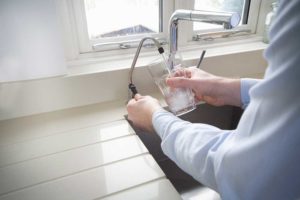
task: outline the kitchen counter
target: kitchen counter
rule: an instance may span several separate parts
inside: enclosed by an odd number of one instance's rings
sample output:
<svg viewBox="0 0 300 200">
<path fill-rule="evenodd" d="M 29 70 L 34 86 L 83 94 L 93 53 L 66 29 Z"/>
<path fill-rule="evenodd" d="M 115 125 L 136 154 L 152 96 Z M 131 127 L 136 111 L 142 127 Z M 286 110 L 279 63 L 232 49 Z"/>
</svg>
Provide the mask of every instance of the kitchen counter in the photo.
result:
<svg viewBox="0 0 300 200">
<path fill-rule="evenodd" d="M 115 102 L 103 103 L 25 117 L 0 121 L 0 199 L 81 199 L 157 199 L 181 199 L 179 195 L 139 138 L 123 117 L 126 112 L 124 102 L 117 101 Z"/>
</svg>

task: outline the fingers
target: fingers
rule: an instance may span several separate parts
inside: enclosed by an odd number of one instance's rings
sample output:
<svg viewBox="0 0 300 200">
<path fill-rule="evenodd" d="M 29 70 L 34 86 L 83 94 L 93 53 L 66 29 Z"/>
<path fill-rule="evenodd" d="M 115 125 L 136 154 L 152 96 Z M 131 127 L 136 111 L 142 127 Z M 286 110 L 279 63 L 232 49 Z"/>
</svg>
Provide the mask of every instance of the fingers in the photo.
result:
<svg viewBox="0 0 300 200">
<path fill-rule="evenodd" d="M 133 105 L 134 104 L 139 100 L 143 98 L 143 96 L 137 93 L 134 97 L 135 98 L 130 99 L 127 104 L 127 108 Z"/>
<path fill-rule="evenodd" d="M 188 78 L 182 77 L 174 77 L 166 79 L 167 86 L 168 84 L 171 87 L 179 88 L 182 87 L 192 88 L 192 80 Z"/>
<path fill-rule="evenodd" d="M 183 69 L 179 69 L 175 71 L 172 75 L 172 77 L 182 77 L 191 78 L 192 72 L 190 68 L 181 68 Z"/>
<path fill-rule="evenodd" d="M 143 97 L 143 96 L 138 93 L 136 95 L 135 93 L 134 99 L 137 101 Z"/>
<path fill-rule="evenodd" d="M 136 100 L 134 99 L 130 99 L 127 104 L 127 109 L 134 105 L 136 102 Z"/>
<path fill-rule="evenodd" d="M 152 98 L 153 100 L 153 97 L 149 96 L 148 95 L 144 96 L 138 93 L 134 96 L 134 98 L 130 100 L 129 100 L 128 104 L 130 102 L 136 102 L 143 99 L 147 99 Z"/>
<path fill-rule="evenodd" d="M 172 75 L 172 77 L 181 77 L 181 76 L 185 77 L 185 70 L 183 69 L 178 69 L 180 70 L 176 70 Z"/>
</svg>

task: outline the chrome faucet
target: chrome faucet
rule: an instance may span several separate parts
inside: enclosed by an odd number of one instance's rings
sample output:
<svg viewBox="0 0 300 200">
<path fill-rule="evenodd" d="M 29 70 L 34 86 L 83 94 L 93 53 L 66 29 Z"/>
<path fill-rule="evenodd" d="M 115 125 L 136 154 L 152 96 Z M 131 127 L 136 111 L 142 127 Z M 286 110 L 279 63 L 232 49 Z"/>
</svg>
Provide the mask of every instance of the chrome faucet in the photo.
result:
<svg viewBox="0 0 300 200">
<path fill-rule="evenodd" d="M 208 11 L 190 10 L 176 10 L 172 15 L 169 22 L 169 39 L 170 51 L 169 64 L 169 66 L 172 70 L 174 66 L 173 63 L 175 58 L 174 57 L 178 49 L 178 24 L 179 20 L 196 21 L 223 25 L 224 29 L 230 29 L 235 27 L 239 24 L 240 20 L 240 18 L 239 14 L 235 13 L 223 12 L 212 12 Z"/>
</svg>

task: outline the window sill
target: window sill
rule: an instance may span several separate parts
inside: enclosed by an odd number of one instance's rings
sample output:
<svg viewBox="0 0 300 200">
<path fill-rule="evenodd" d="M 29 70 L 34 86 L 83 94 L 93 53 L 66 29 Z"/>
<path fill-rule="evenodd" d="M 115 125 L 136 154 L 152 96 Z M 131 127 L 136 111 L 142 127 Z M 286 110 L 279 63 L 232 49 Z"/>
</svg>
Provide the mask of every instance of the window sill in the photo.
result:
<svg viewBox="0 0 300 200">
<path fill-rule="evenodd" d="M 202 50 L 207 50 L 206 58 L 218 57 L 230 54 L 248 52 L 250 51 L 263 50 L 267 47 L 267 44 L 263 43 L 261 37 L 253 35 L 254 36 L 248 36 L 237 40 L 214 42 L 205 42 L 201 44 L 193 42 L 188 46 L 180 48 L 180 52 L 183 58 L 183 61 L 191 65 L 195 65 L 200 57 Z M 130 68 L 134 55 L 132 52 L 127 54 L 101 57 L 96 57 L 82 58 L 78 60 L 68 61 L 68 73 L 65 77 L 71 77 L 92 74 L 114 71 L 128 69 Z M 156 51 L 146 52 L 142 50 L 136 66 L 137 68 L 146 66 L 154 60 L 159 56 Z"/>
</svg>

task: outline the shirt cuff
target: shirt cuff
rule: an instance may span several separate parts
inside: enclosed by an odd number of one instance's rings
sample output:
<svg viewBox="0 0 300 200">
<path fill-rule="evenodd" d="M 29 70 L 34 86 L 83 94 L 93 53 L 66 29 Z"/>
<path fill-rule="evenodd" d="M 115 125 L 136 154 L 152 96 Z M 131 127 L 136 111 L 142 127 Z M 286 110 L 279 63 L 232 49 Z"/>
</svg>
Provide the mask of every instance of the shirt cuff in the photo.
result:
<svg viewBox="0 0 300 200">
<path fill-rule="evenodd" d="M 156 132 L 160 137 L 161 138 L 163 138 L 164 128 L 165 122 L 166 122 L 175 118 L 178 118 L 175 115 L 163 109 L 162 109 L 155 111 L 152 116 L 152 121 L 153 127 Z M 162 119 L 159 119 L 160 118 Z"/>
<path fill-rule="evenodd" d="M 245 109 L 248 105 L 250 102 L 250 98 L 249 91 L 253 86 L 259 82 L 259 80 L 257 79 L 244 78 L 242 79 L 241 80 L 241 96 L 242 108 Z"/>
</svg>

